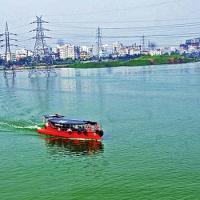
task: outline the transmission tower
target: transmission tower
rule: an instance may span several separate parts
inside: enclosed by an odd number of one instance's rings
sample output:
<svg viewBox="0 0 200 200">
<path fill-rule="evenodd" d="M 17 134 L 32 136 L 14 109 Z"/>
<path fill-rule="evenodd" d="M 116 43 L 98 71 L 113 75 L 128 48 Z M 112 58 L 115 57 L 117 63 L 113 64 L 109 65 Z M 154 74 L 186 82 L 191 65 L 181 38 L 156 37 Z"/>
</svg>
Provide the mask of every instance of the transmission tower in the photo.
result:
<svg viewBox="0 0 200 200">
<path fill-rule="evenodd" d="M 142 51 L 145 51 L 145 36 L 143 34 L 142 39 Z"/>
<path fill-rule="evenodd" d="M 45 72 L 48 75 L 46 76 L 50 76 L 50 73 L 55 73 L 55 70 L 53 69 L 54 68 L 49 66 L 53 64 L 51 53 L 45 39 L 49 38 L 51 37 L 46 36 L 44 32 L 46 31 L 50 31 L 50 30 L 43 27 L 43 23 L 44 24 L 50 23 L 48 22 L 43 20 L 41 15 L 40 17 L 36 16 L 36 20 L 30 23 L 32 24 L 36 24 L 36 28 L 30 31 L 30 32 L 34 32 L 37 34 L 31 39 L 35 39 L 34 51 L 33 56 L 35 61 L 38 62 L 43 61 L 47 66 Z M 29 78 L 33 74 L 38 72 L 36 69 L 36 67 L 33 67 L 29 74 Z"/>
<path fill-rule="evenodd" d="M 30 31 L 31 32 L 36 32 L 36 36 L 31 39 L 35 39 L 34 51 L 34 55 L 33 55 L 36 61 L 40 61 L 45 59 L 50 56 L 50 52 L 49 52 L 47 44 L 45 39 L 50 38 L 45 35 L 44 31 L 49 31 L 49 29 L 43 28 L 43 24 L 49 23 L 49 22 L 42 20 L 42 16 L 38 17 L 39 16 L 36 16 L 37 20 L 30 23 L 32 24 L 36 24 L 37 26 L 36 28 Z"/>
<path fill-rule="evenodd" d="M 97 37 L 96 35 L 97 39 L 97 54 L 99 60 L 101 56 L 100 57 L 100 53 L 102 49 L 102 33 L 100 27 L 98 27 L 97 32 Z"/>
<path fill-rule="evenodd" d="M 17 34 L 11 33 L 9 31 L 7 21 L 6 23 L 5 32 L 2 34 L 0 34 L 0 37 L 4 37 L 4 39 L 1 39 L 0 42 L 4 42 L 3 46 L 2 44 L 1 47 L 5 47 L 5 52 L 4 57 L 5 57 L 4 61 L 5 59 L 4 69 L 8 69 L 11 68 L 12 60 L 11 46 L 15 46 L 15 47 L 18 45 L 12 44 L 11 45 L 10 41 L 17 41 L 17 39 L 14 39 L 9 36 L 17 36 Z"/>
</svg>

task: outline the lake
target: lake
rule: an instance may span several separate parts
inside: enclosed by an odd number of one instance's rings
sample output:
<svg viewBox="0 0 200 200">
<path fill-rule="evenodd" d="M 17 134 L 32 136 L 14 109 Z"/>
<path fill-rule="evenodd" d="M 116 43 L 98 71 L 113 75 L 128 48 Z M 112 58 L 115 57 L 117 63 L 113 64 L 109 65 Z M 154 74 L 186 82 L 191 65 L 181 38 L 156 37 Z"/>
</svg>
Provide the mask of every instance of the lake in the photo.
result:
<svg viewBox="0 0 200 200">
<path fill-rule="evenodd" d="M 135 199 L 139 200 L 150 199 L 163 200 L 176 199 L 200 199 L 200 193 L 200 103 L 200 64 L 195 62 L 190 64 L 154 66 L 126 68 L 126 67 L 99 69 L 57 69 L 57 76 L 47 77 L 43 74 L 28 79 L 28 72 L 17 72 L 15 76 L 9 75 L 5 77 L 0 74 L 0 180 L 0 188 L 1 200 L 66 200 L 71 199 L 92 200 L 99 199 L 112 200 Z M 105 132 L 102 142 L 92 142 L 70 141 L 52 138 L 46 138 L 38 135 L 36 129 L 42 125 L 41 120 L 43 114 L 60 113 L 72 118 L 100 121 Z"/>
</svg>

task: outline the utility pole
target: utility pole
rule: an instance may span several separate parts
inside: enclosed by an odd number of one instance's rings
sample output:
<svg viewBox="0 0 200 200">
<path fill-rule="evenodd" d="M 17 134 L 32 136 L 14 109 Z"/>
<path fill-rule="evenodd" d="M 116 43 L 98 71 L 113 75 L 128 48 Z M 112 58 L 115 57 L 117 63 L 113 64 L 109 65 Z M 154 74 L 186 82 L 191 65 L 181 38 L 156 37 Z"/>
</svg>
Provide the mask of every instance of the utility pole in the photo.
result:
<svg viewBox="0 0 200 200">
<path fill-rule="evenodd" d="M 12 68 L 11 67 L 12 55 L 11 50 L 11 46 L 15 46 L 15 47 L 18 45 L 12 44 L 11 45 L 10 41 L 17 41 L 17 39 L 14 39 L 9 36 L 17 36 L 17 34 L 11 33 L 9 31 L 7 21 L 6 23 L 5 32 L 2 34 L 0 34 L 0 37 L 4 37 L 4 39 L 1 39 L 0 42 L 4 42 L 3 46 L 2 44 L 1 47 L 5 47 L 5 53 L 4 55 L 5 59 L 4 63 L 5 61 L 4 68 L 5 70 L 8 69 Z"/>
<path fill-rule="evenodd" d="M 102 49 L 102 33 L 100 27 L 98 27 L 97 32 L 97 37 L 96 35 L 97 39 L 97 55 L 99 60 L 100 60 L 100 56 L 101 58 L 100 53 Z"/>
<path fill-rule="evenodd" d="M 30 23 L 32 24 L 36 24 L 37 27 L 29 32 L 36 32 L 36 36 L 31 39 L 35 39 L 34 51 L 34 55 L 33 55 L 35 60 L 37 61 L 41 61 L 46 59 L 46 58 L 50 56 L 50 55 L 47 44 L 45 39 L 50 38 L 45 35 L 44 31 L 50 31 L 49 29 L 43 28 L 43 24 L 45 24 L 49 23 L 49 22 L 42 20 L 42 16 L 38 17 L 37 15 L 36 18 L 38 18 L 34 21 Z"/>
</svg>

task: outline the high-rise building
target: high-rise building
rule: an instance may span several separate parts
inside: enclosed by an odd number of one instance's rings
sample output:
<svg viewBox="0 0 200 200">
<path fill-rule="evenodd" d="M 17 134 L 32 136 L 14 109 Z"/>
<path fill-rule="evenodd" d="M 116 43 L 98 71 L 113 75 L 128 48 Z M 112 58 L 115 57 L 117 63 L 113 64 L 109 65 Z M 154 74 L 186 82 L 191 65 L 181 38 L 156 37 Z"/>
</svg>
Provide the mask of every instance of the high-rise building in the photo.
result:
<svg viewBox="0 0 200 200">
<path fill-rule="evenodd" d="M 26 49 L 18 49 L 20 50 L 16 50 L 16 60 L 21 60 L 19 59 L 25 58 L 29 56 L 33 56 L 33 52 Z"/>
<path fill-rule="evenodd" d="M 81 46 L 80 49 L 80 53 L 85 54 L 86 53 L 89 58 L 92 58 L 94 55 L 94 49 L 92 45 L 92 47 L 86 46 Z"/>
<path fill-rule="evenodd" d="M 60 46 L 59 44 L 57 47 L 60 57 L 60 59 L 66 60 L 64 59 L 70 59 L 74 60 L 79 58 L 79 48 L 73 45 L 69 44 L 65 44 Z"/>
<path fill-rule="evenodd" d="M 123 44 L 119 42 L 115 42 L 114 44 L 113 42 L 112 49 L 113 54 L 119 54 L 120 51 L 123 46 Z"/>
</svg>

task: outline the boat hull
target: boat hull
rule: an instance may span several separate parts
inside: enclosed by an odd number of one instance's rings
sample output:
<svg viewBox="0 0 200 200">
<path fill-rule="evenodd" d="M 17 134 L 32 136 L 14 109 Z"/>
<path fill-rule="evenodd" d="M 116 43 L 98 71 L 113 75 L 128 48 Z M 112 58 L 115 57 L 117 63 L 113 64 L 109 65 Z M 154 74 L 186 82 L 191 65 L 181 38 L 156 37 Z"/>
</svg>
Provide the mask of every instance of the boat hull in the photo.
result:
<svg viewBox="0 0 200 200">
<path fill-rule="evenodd" d="M 52 136 L 56 137 L 60 137 L 64 138 L 80 140 L 96 140 L 98 141 L 102 139 L 103 138 L 99 135 L 93 132 L 89 132 L 85 133 L 86 132 L 80 132 L 74 131 L 70 132 L 56 129 L 49 127 L 47 128 L 42 128 L 38 129 L 38 133 L 40 134 Z"/>
</svg>

